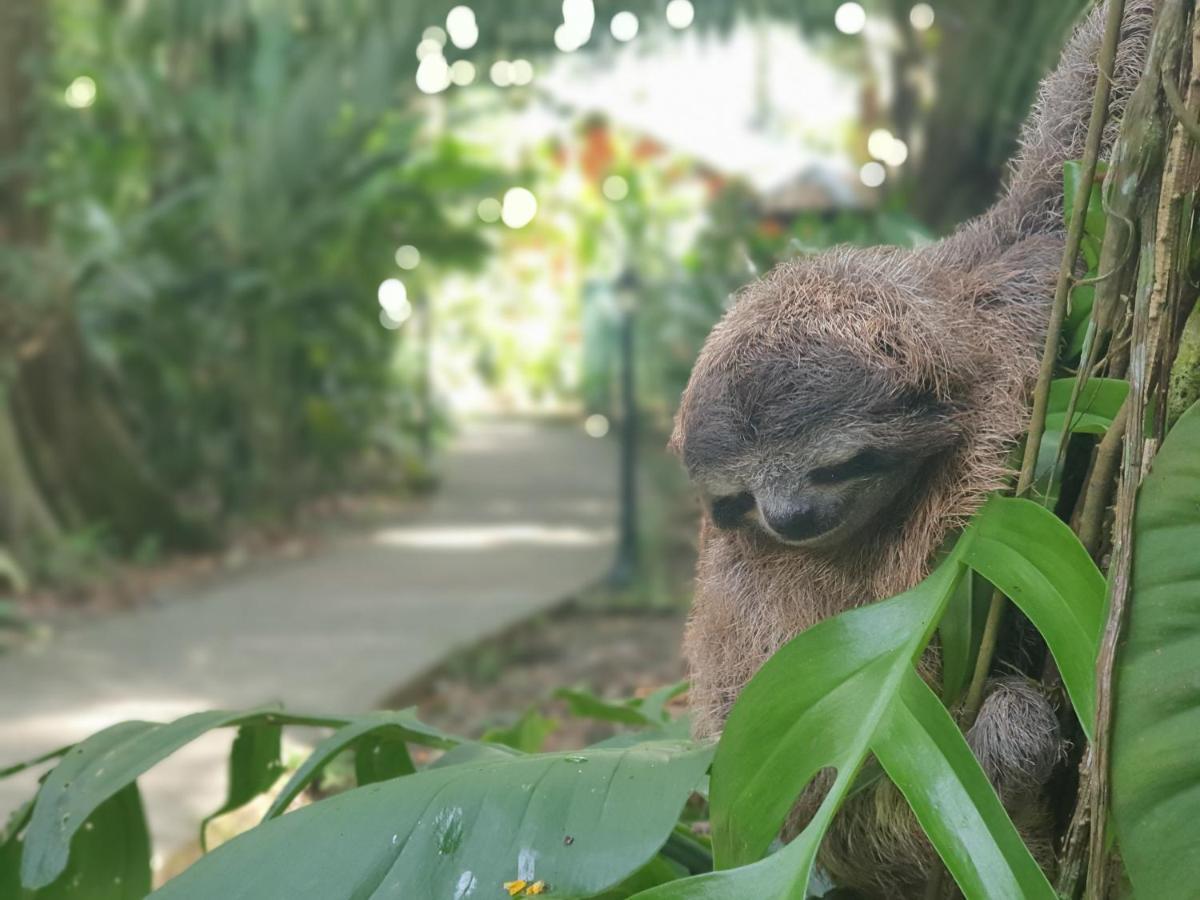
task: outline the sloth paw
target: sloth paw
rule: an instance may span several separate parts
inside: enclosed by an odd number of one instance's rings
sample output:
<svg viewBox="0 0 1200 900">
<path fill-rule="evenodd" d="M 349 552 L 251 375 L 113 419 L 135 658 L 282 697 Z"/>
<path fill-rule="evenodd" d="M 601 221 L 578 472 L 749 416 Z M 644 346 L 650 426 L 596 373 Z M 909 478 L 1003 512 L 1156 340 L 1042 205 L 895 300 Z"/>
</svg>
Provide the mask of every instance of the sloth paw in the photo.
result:
<svg viewBox="0 0 1200 900">
<path fill-rule="evenodd" d="M 1037 684 L 1021 677 L 1005 677 L 990 681 L 986 696 L 974 725 L 966 733 L 967 740 L 993 785 L 1007 806 L 1009 800 L 1037 794 L 1049 780 L 1055 768 L 1064 759 L 1065 747 L 1054 706 Z"/>
</svg>

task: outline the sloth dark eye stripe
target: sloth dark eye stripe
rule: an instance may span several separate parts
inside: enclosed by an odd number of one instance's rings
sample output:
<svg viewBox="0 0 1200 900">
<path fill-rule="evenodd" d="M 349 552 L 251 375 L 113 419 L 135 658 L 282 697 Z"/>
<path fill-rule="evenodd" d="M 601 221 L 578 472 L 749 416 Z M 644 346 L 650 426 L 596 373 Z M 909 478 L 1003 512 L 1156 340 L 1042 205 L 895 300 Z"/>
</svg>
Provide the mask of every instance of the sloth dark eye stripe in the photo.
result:
<svg viewBox="0 0 1200 900">
<path fill-rule="evenodd" d="M 875 449 L 865 449 L 844 462 L 815 469 L 810 472 L 810 477 L 814 482 L 827 483 L 852 479 L 889 470 L 896 465 L 896 460 L 891 456 Z"/>
<path fill-rule="evenodd" d="M 718 498 L 711 503 L 711 513 L 714 524 L 722 528 L 729 528 L 736 527 L 742 518 L 755 504 L 753 496 L 746 491 L 739 494 Z"/>
</svg>

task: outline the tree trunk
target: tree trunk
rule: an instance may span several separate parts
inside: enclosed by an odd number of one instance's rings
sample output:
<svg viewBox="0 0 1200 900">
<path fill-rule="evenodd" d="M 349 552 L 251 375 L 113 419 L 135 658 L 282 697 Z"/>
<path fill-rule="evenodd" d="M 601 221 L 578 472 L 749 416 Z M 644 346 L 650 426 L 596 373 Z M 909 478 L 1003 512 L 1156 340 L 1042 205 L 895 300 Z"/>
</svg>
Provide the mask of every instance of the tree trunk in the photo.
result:
<svg viewBox="0 0 1200 900">
<path fill-rule="evenodd" d="M 189 547 L 206 542 L 206 532 L 181 516 L 168 492 L 155 482 L 110 399 L 103 393 L 81 336 L 67 290 L 30 291 L 30 283 L 52 284 L 52 278 L 39 279 L 37 254 L 45 247 L 48 229 L 45 210 L 27 203 L 28 188 L 37 181 L 40 158 L 37 85 L 49 51 L 46 5 L 35 0 L 0 3 L 0 159 L 7 165 L 0 183 L 0 239 L 13 259 L 24 256 L 27 270 L 19 288 L 12 272 L 0 272 L 0 383 L 8 382 L 0 408 L 0 537 L 19 551 L 57 536 L 59 521 L 74 525 L 103 523 L 126 549 L 151 533 L 162 536 L 169 545 Z"/>
</svg>

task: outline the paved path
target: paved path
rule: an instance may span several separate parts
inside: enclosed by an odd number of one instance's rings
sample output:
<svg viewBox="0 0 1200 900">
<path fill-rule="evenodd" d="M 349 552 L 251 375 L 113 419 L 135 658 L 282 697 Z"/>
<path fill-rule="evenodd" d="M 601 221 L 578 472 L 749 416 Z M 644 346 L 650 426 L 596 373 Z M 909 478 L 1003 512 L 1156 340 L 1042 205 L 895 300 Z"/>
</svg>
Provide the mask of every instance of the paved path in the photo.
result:
<svg viewBox="0 0 1200 900">
<path fill-rule="evenodd" d="M 44 643 L 0 656 L 0 764 L 34 756 L 125 718 L 164 720 L 205 708 L 243 708 L 278 700 L 291 708 L 318 711 L 368 710 L 386 694 L 440 660 L 449 650 L 490 634 L 542 608 L 603 575 L 611 557 L 615 456 L 610 442 L 592 440 L 569 426 L 485 423 L 467 427 L 447 457 L 443 490 L 406 520 L 340 542 L 308 560 L 266 565 L 216 584 L 164 597 L 163 604 L 64 629 Z M 199 819 L 219 806 L 224 794 L 224 756 L 231 734 L 215 733 L 168 760 L 141 780 L 158 852 L 168 851 L 194 837 Z M 0 816 L 31 794 L 35 780 L 23 777 L 0 782 Z"/>
</svg>

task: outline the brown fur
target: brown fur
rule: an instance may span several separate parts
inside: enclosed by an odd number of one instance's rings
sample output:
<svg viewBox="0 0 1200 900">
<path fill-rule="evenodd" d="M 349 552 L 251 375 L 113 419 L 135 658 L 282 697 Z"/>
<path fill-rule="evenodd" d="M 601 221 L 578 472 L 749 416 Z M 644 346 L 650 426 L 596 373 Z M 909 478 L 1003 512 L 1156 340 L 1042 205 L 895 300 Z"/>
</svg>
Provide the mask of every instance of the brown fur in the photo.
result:
<svg viewBox="0 0 1200 900">
<path fill-rule="evenodd" d="M 926 576 L 932 555 L 1008 477 L 1007 458 L 1025 426 L 1063 244 L 1061 163 L 1081 156 L 1095 82 L 1095 59 L 1103 28 L 1103 8 L 1089 14 L 1071 39 L 1056 70 L 1044 81 L 1012 169 L 1009 189 L 993 208 L 937 244 L 919 250 L 842 248 L 782 264 L 747 289 L 709 336 L 682 401 L 673 444 L 702 488 L 714 484 L 761 485 L 764 469 L 785 477 L 798 465 L 788 455 L 791 438 L 819 427 L 840 431 L 889 429 L 888 441 L 920 449 L 920 471 L 875 525 L 834 548 L 808 549 L 779 542 L 760 528 L 716 528 L 708 518 L 702 525 L 696 596 L 684 646 L 692 678 L 691 703 L 697 735 L 716 736 L 742 687 L 773 652 L 796 634 L 839 612 L 900 593 Z M 898 897 L 921 883 L 935 859 L 889 784 L 859 797 L 843 811 L 822 854 L 822 862 L 849 885 Z M 1060 750 L 1050 708 L 1036 690 L 997 684 L 968 738 L 1016 819 L 1040 819 L 1036 796 Z M 1109 115 L 1115 123 L 1140 72 L 1153 6 L 1151 0 L 1128 0 Z M 1038 842 L 1036 823 L 1024 822 L 1026 834 Z"/>
</svg>

